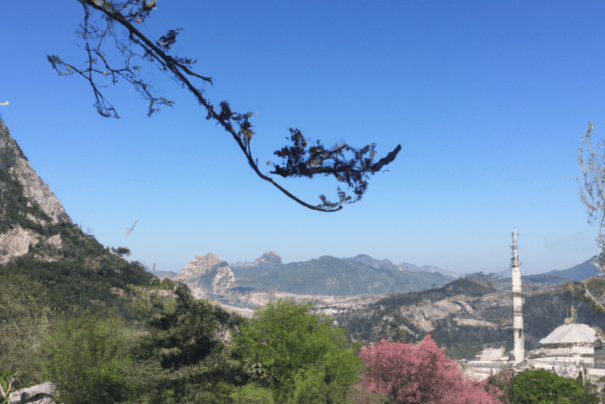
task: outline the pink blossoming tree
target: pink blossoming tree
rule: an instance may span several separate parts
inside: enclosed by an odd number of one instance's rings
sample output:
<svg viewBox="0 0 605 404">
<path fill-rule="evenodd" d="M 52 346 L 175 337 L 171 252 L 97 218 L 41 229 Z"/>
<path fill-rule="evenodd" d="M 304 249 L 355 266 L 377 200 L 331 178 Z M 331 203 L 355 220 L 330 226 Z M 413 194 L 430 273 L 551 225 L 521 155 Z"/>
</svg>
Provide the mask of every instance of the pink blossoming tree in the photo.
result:
<svg viewBox="0 0 605 404">
<path fill-rule="evenodd" d="M 462 371 L 457 365 L 456 361 L 447 358 L 434 342 L 430 333 L 419 344 L 390 342 L 384 339 L 370 347 L 363 347 L 359 357 L 370 367 L 362 375 L 362 381 L 353 387 L 358 391 L 361 385 L 368 391 L 387 397 L 397 403 L 467 404 L 502 404 L 496 397 L 503 396 L 502 390 L 493 385 L 487 386 L 487 381 L 478 382 L 465 378 Z"/>
</svg>

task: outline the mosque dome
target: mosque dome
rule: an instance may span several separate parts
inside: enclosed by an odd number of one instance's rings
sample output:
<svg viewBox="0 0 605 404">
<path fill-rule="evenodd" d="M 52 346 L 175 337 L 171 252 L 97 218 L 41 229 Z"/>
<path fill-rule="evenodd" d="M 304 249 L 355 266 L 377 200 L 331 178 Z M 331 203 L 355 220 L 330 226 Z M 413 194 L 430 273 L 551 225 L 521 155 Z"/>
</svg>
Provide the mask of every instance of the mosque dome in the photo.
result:
<svg viewBox="0 0 605 404">
<path fill-rule="evenodd" d="M 557 344 L 598 344 L 599 340 L 603 339 L 603 332 L 597 327 L 581 324 L 574 323 L 570 324 L 566 324 L 558 327 L 546 337 L 540 340 L 540 344 L 546 345 Z"/>
</svg>

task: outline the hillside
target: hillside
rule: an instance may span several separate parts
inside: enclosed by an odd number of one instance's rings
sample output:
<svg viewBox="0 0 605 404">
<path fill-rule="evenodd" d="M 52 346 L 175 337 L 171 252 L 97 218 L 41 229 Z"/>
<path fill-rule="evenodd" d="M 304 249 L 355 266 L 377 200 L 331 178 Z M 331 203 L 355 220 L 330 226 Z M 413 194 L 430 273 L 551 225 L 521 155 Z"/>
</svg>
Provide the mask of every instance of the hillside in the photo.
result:
<svg viewBox="0 0 605 404">
<path fill-rule="evenodd" d="M 513 300 L 511 290 L 498 290 L 485 283 L 485 278 L 479 278 L 459 279 L 442 287 L 418 292 L 392 295 L 353 310 L 331 307 L 321 308 L 343 329 L 349 341 L 361 341 L 364 345 L 385 338 L 391 341 L 420 341 L 428 332 L 433 332 L 433 338 L 452 358 L 459 359 L 465 358 L 471 360 L 476 353 L 487 347 L 504 347 L 507 354 L 513 350 Z M 605 316 L 601 307 L 605 300 L 605 281 L 598 277 L 579 282 L 570 282 L 548 287 L 536 287 L 532 290 L 524 289 L 525 302 L 523 308 L 525 343 L 525 350 L 537 349 L 540 339 L 544 338 L 563 322 L 568 315 L 570 304 L 577 309 L 577 322 L 600 327 L 605 327 Z M 592 293 L 596 298 L 587 297 Z"/>
</svg>

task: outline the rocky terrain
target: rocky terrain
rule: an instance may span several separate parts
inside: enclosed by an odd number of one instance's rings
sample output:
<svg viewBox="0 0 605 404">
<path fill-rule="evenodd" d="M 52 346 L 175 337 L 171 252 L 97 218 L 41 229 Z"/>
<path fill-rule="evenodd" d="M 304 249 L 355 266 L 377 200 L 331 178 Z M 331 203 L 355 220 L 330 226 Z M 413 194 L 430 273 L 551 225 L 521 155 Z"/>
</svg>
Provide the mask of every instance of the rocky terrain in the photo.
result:
<svg viewBox="0 0 605 404">
<path fill-rule="evenodd" d="M 59 250 L 63 247 L 60 235 L 49 235 L 43 234 L 42 227 L 48 223 L 53 224 L 62 223 L 73 224 L 61 203 L 30 166 L 28 160 L 12 137 L 4 124 L 0 119 L 0 175 L 0 264 L 5 264 L 15 257 L 24 255 L 28 252 L 30 243 L 35 246 L 40 243 L 45 245 L 49 250 Z M 41 253 L 38 257 L 48 262 L 57 259 Z M 14 212 L 18 218 L 9 224 L 6 216 Z"/>
</svg>

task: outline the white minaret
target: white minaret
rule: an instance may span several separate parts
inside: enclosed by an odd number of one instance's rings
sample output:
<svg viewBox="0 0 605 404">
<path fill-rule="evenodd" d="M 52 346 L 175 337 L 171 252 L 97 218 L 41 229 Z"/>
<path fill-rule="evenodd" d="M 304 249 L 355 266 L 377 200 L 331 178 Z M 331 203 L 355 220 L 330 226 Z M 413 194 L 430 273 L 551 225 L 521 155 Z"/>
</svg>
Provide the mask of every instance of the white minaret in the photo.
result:
<svg viewBox="0 0 605 404">
<path fill-rule="evenodd" d="M 517 253 L 517 239 L 516 227 L 512 233 L 513 239 L 513 244 L 511 247 L 513 251 L 513 257 L 511 260 L 512 284 L 514 315 L 514 320 L 513 324 L 514 328 L 514 363 L 516 364 L 524 360 L 524 343 L 523 324 L 522 307 L 524 299 L 522 295 L 521 278 Z"/>
</svg>

